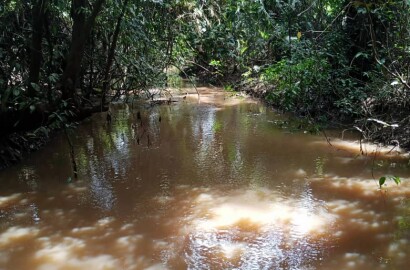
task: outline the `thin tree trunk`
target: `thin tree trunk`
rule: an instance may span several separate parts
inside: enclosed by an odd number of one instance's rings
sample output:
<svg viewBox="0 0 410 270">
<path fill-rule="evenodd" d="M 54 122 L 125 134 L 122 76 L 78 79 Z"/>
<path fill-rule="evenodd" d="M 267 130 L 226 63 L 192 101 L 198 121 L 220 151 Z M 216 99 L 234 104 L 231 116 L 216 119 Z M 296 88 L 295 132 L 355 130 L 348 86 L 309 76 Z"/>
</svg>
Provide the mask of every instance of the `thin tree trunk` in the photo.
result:
<svg viewBox="0 0 410 270">
<path fill-rule="evenodd" d="M 28 92 L 29 96 L 33 97 L 38 94 L 33 84 L 38 86 L 39 80 L 41 67 L 42 57 L 42 49 L 43 27 L 43 19 L 45 15 L 46 6 L 48 0 L 37 0 L 32 13 L 33 21 L 32 30 L 32 38 L 30 52 L 29 82 L 28 88 Z"/>
<path fill-rule="evenodd" d="M 101 101 L 101 105 L 102 107 L 105 103 L 106 99 L 106 95 L 108 91 L 110 86 L 111 76 L 111 67 L 113 63 L 115 55 L 115 52 L 121 28 L 121 26 L 122 20 L 125 14 L 127 5 L 129 0 L 125 0 L 122 7 L 121 13 L 118 18 L 117 20 L 117 24 L 116 24 L 111 45 L 109 49 L 107 61 L 104 73 L 103 84 Z"/>
</svg>

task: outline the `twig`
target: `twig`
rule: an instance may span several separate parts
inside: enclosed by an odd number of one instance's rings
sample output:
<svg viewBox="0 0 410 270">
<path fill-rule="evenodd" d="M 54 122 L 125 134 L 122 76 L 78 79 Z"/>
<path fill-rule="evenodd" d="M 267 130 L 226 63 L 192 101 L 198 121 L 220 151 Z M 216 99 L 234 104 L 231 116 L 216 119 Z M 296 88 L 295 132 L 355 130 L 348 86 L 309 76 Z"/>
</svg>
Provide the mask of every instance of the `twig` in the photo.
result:
<svg viewBox="0 0 410 270">
<path fill-rule="evenodd" d="M 323 34 L 327 32 L 328 28 L 330 28 L 335 22 L 343 13 L 350 5 L 351 7 L 352 2 L 349 2 L 332 21 L 327 27 L 326 25 L 326 27 L 320 35 L 316 37 L 316 39 L 320 38 Z"/>
<path fill-rule="evenodd" d="M 324 135 L 327 142 L 332 148 L 333 146 L 330 141 L 330 140 L 327 135 L 325 131 L 323 129 L 322 131 L 323 135 Z"/>
<path fill-rule="evenodd" d="M 78 178 L 77 169 L 77 165 L 75 160 L 74 149 L 73 145 L 67 131 L 66 127 L 64 127 L 64 132 L 66 136 L 68 144 L 69 144 L 70 152 L 70 157 L 73 170 L 75 180 L 76 179 Z"/>
<path fill-rule="evenodd" d="M 297 13 L 297 17 L 301 16 L 302 15 L 308 11 L 313 7 L 316 2 L 317 1 L 313 1 L 313 3 L 306 9 L 298 14 Z"/>
</svg>

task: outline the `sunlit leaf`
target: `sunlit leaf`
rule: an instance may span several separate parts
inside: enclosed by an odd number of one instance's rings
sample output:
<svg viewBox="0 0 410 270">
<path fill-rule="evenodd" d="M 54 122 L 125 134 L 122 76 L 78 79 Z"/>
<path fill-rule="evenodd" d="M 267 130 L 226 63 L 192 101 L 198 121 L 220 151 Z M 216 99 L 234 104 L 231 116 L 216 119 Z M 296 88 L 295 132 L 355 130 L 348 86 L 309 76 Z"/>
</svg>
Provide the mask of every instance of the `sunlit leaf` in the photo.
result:
<svg viewBox="0 0 410 270">
<path fill-rule="evenodd" d="M 401 181 L 400 177 L 396 176 L 393 176 L 392 179 L 397 185 L 401 183 Z"/>
</svg>

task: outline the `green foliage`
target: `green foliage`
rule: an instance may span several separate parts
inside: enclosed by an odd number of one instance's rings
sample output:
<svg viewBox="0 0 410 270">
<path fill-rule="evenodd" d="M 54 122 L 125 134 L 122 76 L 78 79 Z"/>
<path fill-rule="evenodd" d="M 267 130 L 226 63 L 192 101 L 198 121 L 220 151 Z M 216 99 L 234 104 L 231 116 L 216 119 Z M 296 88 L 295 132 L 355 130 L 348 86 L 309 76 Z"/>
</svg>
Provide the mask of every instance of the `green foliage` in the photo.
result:
<svg viewBox="0 0 410 270">
<path fill-rule="evenodd" d="M 229 92 L 234 92 L 235 91 L 233 86 L 231 85 L 226 85 L 222 88 L 224 88 L 224 91 Z"/>
<path fill-rule="evenodd" d="M 46 7 L 40 22 L 40 33 L 34 30 L 36 1 L 8 1 L 0 6 L 0 123 L 4 133 L 11 132 L 18 124 L 20 129 L 30 128 L 34 125 L 20 122 L 21 115 L 32 114 L 43 114 L 42 119 L 49 117 L 49 124 L 54 128 L 72 118 L 70 114 L 74 111 L 80 111 L 91 104 L 90 100 L 99 100 L 93 96 L 101 96 L 105 81 L 104 71 L 108 70 L 109 94 L 119 97 L 122 93 L 139 95 L 150 89 L 165 87 L 167 79 L 164 69 L 176 62 L 172 57 L 177 28 L 172 27 L 172 23 L 184 10 L 178 10 L 179 1 L 142 1 L 106 0 L 93 25 L 90 36 L 86 41 L 84 58 L 73 62 L 81 62 L 75 87 L 75 92 L 71 99 L 63 101 L 62 90 L 66 87 L 61 83 L 74 32 L 73 17 L 71 1 L 48 1 L 37 1 Z M 40 35 L 40 63 L 38 81 L 31 81 L 33 37 L 36 33 Z M 113 35 L 123 10 L 125 11 L 120 25 L 117 45 L 114 49 L 114 64 L 108 66 L 107 59 L 113 44 Z M 98 0 L 92 0 L 87 7 L 87 16 L 90 16 L 90 7 Z M 69 101 L 74 108 L 66 109 L 61 106 Z M 41 119 L 36 125 L 44 124 Z M 12 114 L 16 117 L 7 117 Z"/>
<path fill-rule="evenodd" d="M 358 80 L 351 76 L 353 69 L 349 66 L 344 39 L 344 35 L 337 33 L 329 34 L 320 44 L 316 44 L 309 40 L 295 40 L 291 45 L 290 56 L 265 67 L 259 76 L 261 80 L 273 86 L 271 91 L 268 92 L 267 97 L 274 105 L 289 111 L 293 111 L 303 115 L 307 115 L 322 121 L 326 121 L 330 118 L 340 117 L 345 118 L 356 117 L 362 113 L 362 108 L 361 103 L 367 96 L 365 89 L 361 86 Z"/>
<path fill-rule="evenodd" d="M 293 110 L 298 107 L 300 112 L 310 113 L 324 108 L 329 105 L 326 101 L 333 93 L 331 73 L 330 65 L 325 58 L 321 57 L 310 56 L 302 59 L 298 59 L 293 61 L 284 59 L 265 69 L 260 78 L 276 87 L 268 95 L 268 99 L 274 103 L 287 110 Z"/>
<path fill-rule="evenodd" d="M 384 176 L 380 177 L 378 183 L 379 181 L 379 185 L 381 189 L 382 187 L 385 183 L 387 179 L 389 179 L 393 181 L 398 185 L 401 183 L 401 178 L 397 176 L 389 175 L 388 176 Z"/>
<path fill-rule="evenodd" d="M 181 77 L 176 73 L 169 73 L 167 77 L 168 86 L 172 88 L 176 88 L 179 89 L 183 87 L 183 81 Z"/>
<path fill-rule="evenodd" d="M 256 62 L 266 59 L 267 49 L 266 45 L 270 38 L 276 34 L 276 30 L 264 3 L 260 1 L 217 1 L 213 0 L 204 4 L 194 1 L 185 1 L 190 3 L 189 7 L 184 17 L 178 20 L 181 31 L 178 35 L 175 53 L 185 59 L 187 54 L 191 56 L 190 62 L 194 62 L 208 69 L 212 72 L 218 70 L 218 75 L 222 76 L 230 73 L 234 73 Z"/>
</svg>

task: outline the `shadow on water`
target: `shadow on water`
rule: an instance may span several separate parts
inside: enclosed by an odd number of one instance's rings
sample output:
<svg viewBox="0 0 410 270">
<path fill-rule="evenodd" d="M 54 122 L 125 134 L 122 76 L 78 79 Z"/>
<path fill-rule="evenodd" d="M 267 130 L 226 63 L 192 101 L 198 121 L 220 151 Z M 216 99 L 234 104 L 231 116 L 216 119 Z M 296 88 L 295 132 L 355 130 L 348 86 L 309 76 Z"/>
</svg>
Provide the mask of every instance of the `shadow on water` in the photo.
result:
<svg viewBox="0 0 410 270">
<path fill-rule="evenodd" d="M 55 138 L 49 145 L 21 164 L 0 173 L 2 189 L 0 193 L 0 269 L 405 269 L 410 263 L 409 256 L 408 203 L 410 191 L 408 162 L 403 159 L 373 160 L 351 152 L 330 147 L 323 137 L 291 132 L 276 125 L 284 119 L 255 101 L 241 97 L 231 97 L 214 89 L 200 88 L 203 94 L 198 102 L 196 94 L 189 93 L 172 105 L 155 106 L 118 104 L 112 107 L 111 123 L 106 124 L 106 114 L 98 114 L 80 125 L 72 137 L 79 171 L 79 180 L 67 184 L 71 171 L 67 146 L 63 136 Z M 391 182 L 381 192 L 372 175 L 378 176 L 395 173 L 403 178 L 403 183 L 397 187 Z"/>
</svg>

